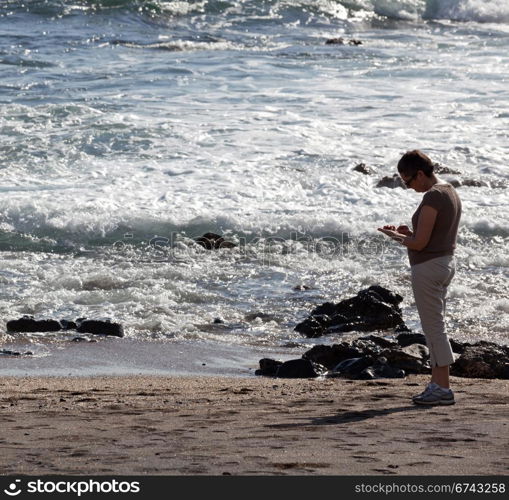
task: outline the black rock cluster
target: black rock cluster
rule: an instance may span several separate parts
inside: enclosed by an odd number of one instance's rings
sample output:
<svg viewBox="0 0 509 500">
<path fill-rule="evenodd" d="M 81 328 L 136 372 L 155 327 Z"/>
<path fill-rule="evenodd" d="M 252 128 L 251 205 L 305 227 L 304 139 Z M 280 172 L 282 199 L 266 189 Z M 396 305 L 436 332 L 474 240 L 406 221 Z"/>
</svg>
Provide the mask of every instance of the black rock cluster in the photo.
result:
<svg viewBox="0 0 509 500">
<path fill-rule="evenodd" d="M 87 333 L 120 337 L 124 337 L 124 330 L 121 324 L 108 321 L 79 318 L 75 321 L 50 319 L 35 320 L 33 316 L 25 316 L 15 320 L 11 320 L 6 323 L 7 333 L 55 332 L 60 331 L 75 330 L 79 333 Z"/>
<path fill-rule="evenodd" d="M 425 335 L 412 332 L 405 325 L 399 305 L 403 299 L 400 295 L 380 286 L 376 285 L 360 291 L 356 296 L 335 303 L 327 302 L 315 308 L 307 319 L 297 325 L 295 330 L 309 338 L 319 337 L 325 334 L 350 332 L 383 331 L 385 336 L 373 334 L 359 338 L 330 345 L 316 345 L 299 358 L 284 362 L 266 358 L 259 360 L 260 367 L 254 374 L 286 378 L 339 377 L 354 379 L 399 378 L 411 374 L 429 374 L 431 370 Z M 481 341 L 473 344 L 461 342 L 451 339 L 450 343 L 456 358 L 450 369 L 453 376 L 476 378 L 494 378 L 509 379 L 509 347 L 489 342 Z"/>
<path fill-rule="evenodd" d="M 296 331 L 307 337 L 317 337 L 331 333 L 341 333 L 353 331 L 368 331 L 385 330 L 399 327 L 400 329 L 404 327 L 401 309 L 399 305 L 403 299 L 401 296 L 383 287 L 376 285 L 360 291 L 356 296 L 337 303 L 326 302 L 313 310 L 307 319 L 295 326 Z"/>
<path fill-rule="evenodd" d="M 301 358 L 283 362 L 265 358 L 259 361 L 260 368 L 254 374 L 282 378 L 312 378 L 320 376 L 354 379 L 403 378 L 408 374 L 429 374 L 431 371 L 429 363 L 429 353 L 423 335 L 402 333 L 393 340 L 373 335 L 331 345 L 317 345 L 303 354 Z M 457 359 L 451 366 L 451 374 L 455 376 L 474 378 L 492 378 L 509 379 L 509 347 L 483 341 L 472 344 L 452 341 L 451 344 Z"/>
</svg>

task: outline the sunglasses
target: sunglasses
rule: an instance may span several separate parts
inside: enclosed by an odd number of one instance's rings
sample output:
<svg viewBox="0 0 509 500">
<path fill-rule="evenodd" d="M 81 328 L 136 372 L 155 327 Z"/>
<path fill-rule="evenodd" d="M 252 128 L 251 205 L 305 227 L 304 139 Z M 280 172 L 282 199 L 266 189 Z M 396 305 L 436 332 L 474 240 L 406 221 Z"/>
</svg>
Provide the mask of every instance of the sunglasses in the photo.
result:
<svg viewBox="0 0 509 500">
<path fill-rule="evenodd" d="M 404 183 L 407 188 L 410 188 L 412 182 L 416 177 L 418 174 L 418 172 L 417 171 L 414 175 L 407 180 L 403 180 Z"/>
</svg>

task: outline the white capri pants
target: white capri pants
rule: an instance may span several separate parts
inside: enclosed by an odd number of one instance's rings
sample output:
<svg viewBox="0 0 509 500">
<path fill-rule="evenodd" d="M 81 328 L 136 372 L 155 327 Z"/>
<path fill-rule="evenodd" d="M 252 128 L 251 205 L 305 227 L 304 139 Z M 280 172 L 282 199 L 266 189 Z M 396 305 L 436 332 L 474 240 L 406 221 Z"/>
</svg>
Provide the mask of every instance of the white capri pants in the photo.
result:
<svg viewBox="0 0 509 500">
<path fill-rule="evenodd" d="M 451 365 L 454 361 L 453 352 L 445 330 L 444 318 L 445 314 L 447 288 L 455 273 L 455 262 L 453 256 L 442 256 L 411 266 L 411 279 L 413 292 L 423 331 L 430 354 L 430 361 L 431 367 Z"/>
</svg>

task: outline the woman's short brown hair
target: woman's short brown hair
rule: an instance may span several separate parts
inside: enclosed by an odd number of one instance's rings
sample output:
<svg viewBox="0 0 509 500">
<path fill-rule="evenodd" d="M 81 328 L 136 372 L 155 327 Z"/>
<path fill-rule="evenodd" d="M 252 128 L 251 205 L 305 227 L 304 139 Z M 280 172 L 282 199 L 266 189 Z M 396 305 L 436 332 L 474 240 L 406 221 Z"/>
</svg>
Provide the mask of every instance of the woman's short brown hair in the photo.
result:
<svg viewBox="0 0 509 500">
<path fill-rule="evenodd" d="M 415 175 L 421 169 L 425 175 L 429 177 L 432 175 L 434 168 L 434 164 L 428 156 L 419 150 L 413 150 L 405 153 L 398 162 L 397 168 L 399 173 L 408 176 Z"/>
</svg>

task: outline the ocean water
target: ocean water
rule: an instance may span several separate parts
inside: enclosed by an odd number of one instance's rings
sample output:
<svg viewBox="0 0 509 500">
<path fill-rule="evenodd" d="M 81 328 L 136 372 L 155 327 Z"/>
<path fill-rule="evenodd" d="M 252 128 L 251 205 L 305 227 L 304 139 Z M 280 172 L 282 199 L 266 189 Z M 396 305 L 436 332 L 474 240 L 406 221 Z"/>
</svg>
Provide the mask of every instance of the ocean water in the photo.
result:
<svg viewBox="0 0 509 500">
<path fill-rule="evenodd" d="M 457 274 L 450 287 L 447 324 L 452 337 L 462 341 L 489 340 L 506 344 L 509 340 L 509 3 L 504 0 L 266 0 L 143 1 L 139 0 L 3 0 L 0 4 L 0 314 L 0 347 L 34 351 L 33 360 L 1 356 L 0 369 L 10 370 L 22 361 L 28 369 L 42 357 L 49 368 L 57 353 L 75 348 L 71 335 L 8 335 L 4 322 L 28 314 L 41 318 L 109 318 L 125 325 L 126 341 L 174 354 L 177 345 L 201 346 L 202 352 L 302 353 L 314 344 L 339 342 L 339 335 L 307 340 L 292 330 L 318 304 L 350 297 L 365 287 L 378 283 L 402 294 L 405 323 L 416 331 L 421 330 L 411 293 L 406 253 L 375 230 L 380 224 L 408 223 L 422 195 L 410 190 L 375 187 L 382 177 L 394 175 L 400 154 L 416 147 L 456 173 L 442 175 L 443 180 L 478 181 L 458 188 L 464 209 L 457 250 Z M 238 248 L 207 252 L 192 241 L 210 230 L 239 244 Z M 362 45 L 327 45 L 326 39 L 362 40 Z M 353 168 L 363 162 L 374 172 L 365 176 Z"/>
</svg>

